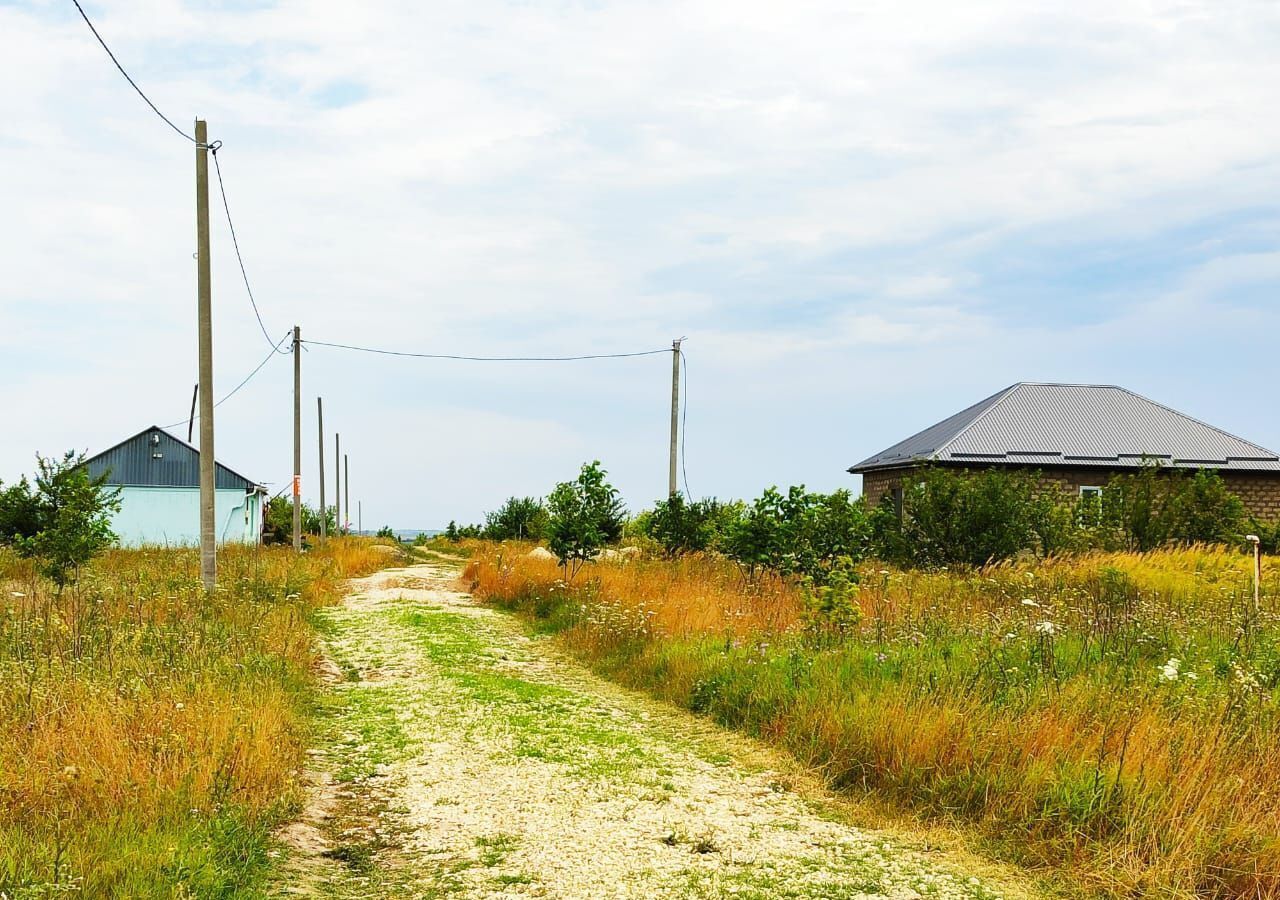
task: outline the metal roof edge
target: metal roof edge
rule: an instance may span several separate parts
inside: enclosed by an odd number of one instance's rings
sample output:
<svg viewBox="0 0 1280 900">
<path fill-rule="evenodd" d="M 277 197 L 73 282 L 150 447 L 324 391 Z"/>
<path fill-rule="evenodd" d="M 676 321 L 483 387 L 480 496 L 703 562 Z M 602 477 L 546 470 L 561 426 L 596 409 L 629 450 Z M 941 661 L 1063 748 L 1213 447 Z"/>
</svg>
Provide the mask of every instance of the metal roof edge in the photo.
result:
<svg viewBox="0 0 1280 900">
<path fill-rule="evenodd" d="M 1120 386 L 1116 386 L 1117 389 L 1152 405 L 1211 430 L 1263 452 L 1269 459 L 1280 461 L 1280 455 L 1271 450 L 1216 426 L 1151 399 L 1130 389 Z"/>
<path fill-rule="evenodd" d="M 92 456 L 85 459 L 83 465 L 87 465 L 132 441 L 151 432 L 160 432 L 199 455 L 199 448 L 172 433 L 163 427 L 152 425 L 124 439 Z M 217 460 L 215 454 L 215 466 L 219 467 L 257 489 L 266 492 L 266 486 L 246 476 Z"/>
<path fill-rule="evenodd" d="M 993 395 L 997 399 L 933 451 L 936 458 L 942 458 L 943 454 L 947 452 L 946 448 L 954 443 L 962 436 L 1008 399 L 1032 383 L 1026 382 L 1018 382 Z"/>
</svg>

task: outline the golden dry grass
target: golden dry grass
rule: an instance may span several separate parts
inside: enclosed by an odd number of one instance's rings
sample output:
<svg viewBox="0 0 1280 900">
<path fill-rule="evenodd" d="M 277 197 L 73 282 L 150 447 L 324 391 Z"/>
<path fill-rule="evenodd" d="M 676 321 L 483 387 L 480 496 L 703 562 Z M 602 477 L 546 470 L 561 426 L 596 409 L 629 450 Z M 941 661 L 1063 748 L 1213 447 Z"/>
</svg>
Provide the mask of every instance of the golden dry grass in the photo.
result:
<svg viewBox="0 0 1280 900">
<path fill-rule="evenodd" d="M 0 746 L 0 894 L 37 896 L 75 890 L 87 896 L 250 896 L 265 867 L 269 830 L 293 806 L 306 731 L 306 702 L 314 653 L 309 611 L 334 599 L 340 579 L 385 566 L 387 557 L 359 539 L 344 539 L 300 558 L 283 548 L 227 548 L 219 552 L 219 589 L 208 597 L 199 584 L 195 550 L 159 549 L 109 552 L 85 571 L 78 582 L 60 594 L 25 562 L 0 553 L 0 730 L 7 738 Z"/>
<path fill-rule="evenodd" d="M 558 567 L 498 546 L 476 553 L 465 575 L 480 595 L 522 610 L 558 630 L 573 650 L 616 679 L 782 744 L 840 786 L 865 790 L 916 814 L 977 827 L 993 850 L 1024 863 L 1063 872 L 1093 896 L 1280 897 L 1280 716 L 1275 691 L 1280 682 L 1280 630 L 1274 602 L 1280 594 L 1280 569 L 1266 566 L 1262 615 L 1252 614 L 1251 559 L 1217 547 L 1085 556 L 956 572 L 903 572 L 867 564 L 856 599 L 861 618 L 852 637 L 835 647 L 806 641 L 806 605 L 799 587 L 776 578 L 748 584 L 725 559 L 701 558 L 592 566 L 567 586 Z"/>
</svg>

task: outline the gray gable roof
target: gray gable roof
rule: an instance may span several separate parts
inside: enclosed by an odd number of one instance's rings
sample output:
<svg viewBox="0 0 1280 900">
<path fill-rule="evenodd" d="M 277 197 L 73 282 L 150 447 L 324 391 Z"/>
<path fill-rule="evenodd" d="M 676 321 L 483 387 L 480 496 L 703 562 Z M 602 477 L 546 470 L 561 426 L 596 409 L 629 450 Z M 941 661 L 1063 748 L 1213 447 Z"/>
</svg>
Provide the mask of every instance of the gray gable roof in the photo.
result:
<svg viewBox="0 0 1280 900">
<path fill-rule="evenodd" d="M 199 487 L 199 452 L 197 448 L 156 426 L 151 427 L 86 460 L 84 464 L 93 477 L 108 473 L 108 484 L 115 485 L 169 487 Z M 215 469 L 215 484 L 217 489 L 262 490 L 261 486 L 218 462 Z"/>
<path fill-rule="evenodd" d="M 1147 458 L 1182 468 L 1210 468 L 1237 471 L 1280 471 L 1280 455 L 1117 386 L 1018 383 L 851 467 L 848 471 L 858 473 L 925 462 L 1051 466 L 1137 467 Z"/>
</svg>

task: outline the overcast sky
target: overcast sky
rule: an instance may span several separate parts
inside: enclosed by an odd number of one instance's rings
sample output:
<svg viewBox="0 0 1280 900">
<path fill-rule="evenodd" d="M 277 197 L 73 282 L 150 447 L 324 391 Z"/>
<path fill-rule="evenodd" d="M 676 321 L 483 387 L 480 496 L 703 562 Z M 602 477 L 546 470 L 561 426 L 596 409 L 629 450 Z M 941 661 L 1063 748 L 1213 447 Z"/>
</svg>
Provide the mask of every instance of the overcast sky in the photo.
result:
<svg viewBox="0 0 1280 900">
<path fill-rule="evenodd" d="M 426 352 L 523 355 L 647 351 L 688 336 L 687 480 L 693 495 L 752 496 L 768 484 L 857 488 L 847 466 L 1017 380 L 1118 383 L 1254 441 L 1279 448 L 1280 120 L 1280 3 L 1112 0 L 1063 3 L 684 0 L 677 2 L 196 2 L 87 0 L 87 12 L 145 92 L 183 127 L 207 117 L 262 314 L 273 336 L 299 323 L 306 338 Z M 193 151 L 130 91 L 67 0 L 0 0 L 0 480 L 31 470 L 35 451 L 99 450 L 148 426 L 184 420 L 196 371 Z M 563 364 L 493 364 L 395 359 L 315 347 L 304 355 L 304 493 L 315 497 L 316 393 L 351 455 L 352 499 L 363 499 L 366 526 L 431 527 L 476 518 L 511 494 L 542 494 L 598 457 L 635 509 L 665 493 L 670 356 Z M 277 491 L 291 470 L 291 361 L 282 355 L 216 413 L 219 459 Z M 241 283 L 225 221 L 213 219 L 216 395 L 234 387 L 268 352 Z"/>
</svg>

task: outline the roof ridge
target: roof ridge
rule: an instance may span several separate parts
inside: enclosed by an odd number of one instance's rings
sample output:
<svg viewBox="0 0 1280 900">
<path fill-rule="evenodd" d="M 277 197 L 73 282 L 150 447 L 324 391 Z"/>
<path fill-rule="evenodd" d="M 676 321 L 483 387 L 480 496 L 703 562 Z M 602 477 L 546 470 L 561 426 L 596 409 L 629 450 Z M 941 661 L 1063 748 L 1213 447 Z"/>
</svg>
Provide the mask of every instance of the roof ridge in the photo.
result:
<svg viewBox="0 0 1280 900">
<path fill-rule="evenodd" d="M 1182 412 L 1122 386 L 1116 386 L 1116 388 L 1138 399 L 1206 428 L 1258 450 L 1271 457 L 1280 459 L 1280 454 L 1262 446 L 1195 417 Z"/>
<path fill-rule="evenodd" d="M 1009 398 L 1029 384 L 1028 382 L 1017 382 L 996 393 L 994 401 L 955 433 L 947 440 L 934 449 L 933 453 L 935 457 L 940 458 L 945 450 L 971 429 L 980 421 Z"/>
</svg>

